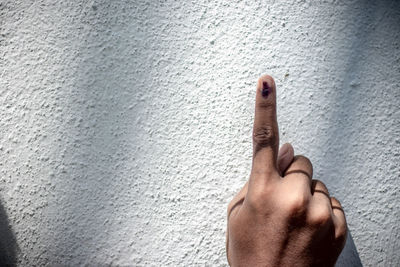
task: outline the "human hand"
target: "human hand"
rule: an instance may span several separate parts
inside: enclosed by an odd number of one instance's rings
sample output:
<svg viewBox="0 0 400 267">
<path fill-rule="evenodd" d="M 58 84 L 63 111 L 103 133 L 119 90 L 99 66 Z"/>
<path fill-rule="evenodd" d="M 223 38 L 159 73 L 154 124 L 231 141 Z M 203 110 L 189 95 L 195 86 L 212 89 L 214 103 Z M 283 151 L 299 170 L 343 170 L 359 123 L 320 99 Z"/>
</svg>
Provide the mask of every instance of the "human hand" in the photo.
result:
<svg viewBox="0 0 400 267">
<path fill-rule="evenodd" d="M 228 223 L 226 248 L 228 261 L 231 266 L 333 266 L 345 244 L 347 231 L 346 219 L 341 205 L 338 200 L 330 196 L 327 187 L 320 181 L 312 179 L 313 169 L 310 160 L 303 156 L 295 156 L 291 144 L 284 144 L 278 154 L 279 138 L 276 116 L 276 89 L 274 80 L 269 75 L 264 75 L 258 80 L 256 97 L 254 127 L 253 132 L 253 159 L 251 172 L 249 180 L 228 205 Z"/>
</svg>

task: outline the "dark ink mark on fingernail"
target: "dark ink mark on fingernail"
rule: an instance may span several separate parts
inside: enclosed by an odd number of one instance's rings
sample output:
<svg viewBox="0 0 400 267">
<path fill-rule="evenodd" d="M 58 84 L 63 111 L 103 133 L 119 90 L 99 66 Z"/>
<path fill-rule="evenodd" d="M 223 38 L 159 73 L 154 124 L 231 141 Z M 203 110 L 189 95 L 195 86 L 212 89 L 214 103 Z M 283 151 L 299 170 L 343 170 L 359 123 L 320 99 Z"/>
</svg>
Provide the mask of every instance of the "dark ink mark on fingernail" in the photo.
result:
<svg viewBox="0 0 400 267">
<path fill-rule="evenodd" d="M 262 92 L 262 96 L 265 98 L 268 97 L 269 94 L 271 89 L 266 81 L 264 81 L 263 84 Z"/>
</svg>

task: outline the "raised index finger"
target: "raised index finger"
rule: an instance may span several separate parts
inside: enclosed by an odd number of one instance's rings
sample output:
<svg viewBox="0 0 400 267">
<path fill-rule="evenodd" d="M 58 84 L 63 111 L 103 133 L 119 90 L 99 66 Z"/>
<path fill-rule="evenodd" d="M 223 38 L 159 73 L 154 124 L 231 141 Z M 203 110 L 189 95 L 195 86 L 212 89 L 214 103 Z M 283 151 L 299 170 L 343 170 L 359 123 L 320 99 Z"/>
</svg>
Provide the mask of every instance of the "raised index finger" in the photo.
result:
<svg viewBox="0 0 400 267">
<path fill-rule="evenodd" d="M 253 129 L 253 161 L 252 172 L 260 174 L 270 174 L 277 171 L 277 160 L 279 141 L 279 134 L 276 116 L 276 90 L 275 83 L 272 77 L 268 75 L 264 75 L 259 78 L 257 85 L 254 126 Z"/>
</svg>

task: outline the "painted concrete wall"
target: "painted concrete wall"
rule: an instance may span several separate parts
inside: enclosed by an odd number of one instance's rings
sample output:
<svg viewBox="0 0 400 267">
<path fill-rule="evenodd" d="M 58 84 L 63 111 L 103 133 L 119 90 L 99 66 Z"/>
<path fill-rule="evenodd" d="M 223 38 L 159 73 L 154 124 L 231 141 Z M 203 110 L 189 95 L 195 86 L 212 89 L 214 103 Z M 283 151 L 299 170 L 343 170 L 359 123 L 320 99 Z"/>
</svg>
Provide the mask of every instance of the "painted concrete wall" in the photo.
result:
<svg viewBox="0 0 400 267">
<path fill-rule="evenodd" d="M 86 264 L 90 266 L 225 266 L 226 205 L 248 178 L 251 161 L 251 135 L 254 106 L 255 80 L 263 73 L 274 75 L 278 88 L 278 112 L 281 142 L 292 142 L 297 153 L 306 154 L 314 163 L 315 177 L 327 183 L 332 195 L 342 200 L 353 239 L 364 266 L 400 266 L 400 195 L 399 191 L 400 133 L 400 1 L 394 1 L 60 1 L 3 0 L 0 4 L 1 19 L 0 46 L 0 215 L 2 257 L 23 266 L 74 266 Z"/>
</svg>

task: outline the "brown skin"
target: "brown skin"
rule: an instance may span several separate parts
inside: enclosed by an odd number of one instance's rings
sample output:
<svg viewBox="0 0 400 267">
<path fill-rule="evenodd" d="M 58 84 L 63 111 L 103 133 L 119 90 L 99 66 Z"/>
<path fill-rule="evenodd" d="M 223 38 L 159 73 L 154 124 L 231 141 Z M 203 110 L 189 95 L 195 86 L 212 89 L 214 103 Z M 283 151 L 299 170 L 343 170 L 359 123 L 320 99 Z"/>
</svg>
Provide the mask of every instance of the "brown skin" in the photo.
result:
<svg viewBox="0 0 400 267">
<path fill-rule="evenodd" d="M 253 136 L 253 159 L 252 168 L 249 180 L 229 204 L 228 208 L 227 253 L 228 261 L 231 266 L 333 266 L 345 244 L 347 231 L 346 219 L 341 205 L 338 200 L 330 196 L 327 188 L 321 181 L 312 179 L 313 169 L 310 160 L 303 156 L 294 156 L 294 150 L 290 144 L 284 144 L 278 154 L 279 137 L 276 116 L 276 89 L 274 80 L 269 75 L 264 75 L 259 79 L 257 87 Z M 266 81 L 269 88 L 269 93 L 267 97 L 262 97 L 262 91 Z"/>
</svg>

